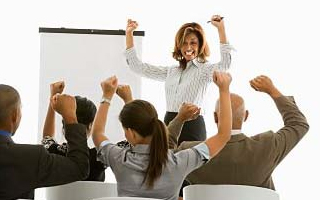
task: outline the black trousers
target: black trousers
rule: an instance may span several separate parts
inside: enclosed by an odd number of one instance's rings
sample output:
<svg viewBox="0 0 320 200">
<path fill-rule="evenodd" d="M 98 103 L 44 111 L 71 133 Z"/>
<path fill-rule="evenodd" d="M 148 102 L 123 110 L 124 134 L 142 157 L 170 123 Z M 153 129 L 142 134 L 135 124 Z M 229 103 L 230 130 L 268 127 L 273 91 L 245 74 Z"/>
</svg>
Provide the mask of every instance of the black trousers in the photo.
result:
<svg viewBox="0 0 320 200">
<path fill-rule="evenodd" d="M 207 135 L 206 134 L 206 130 L 205 123 L 203 118 L 204 117 L 200 115 L 194 120 L 189 121 L 185 122 L 181 132 L 180 136 L 178 140 L 178 145 L 179 145 L 184 141 L 202 141 L 206 140 Z M 178 113 L 174 112 L 166 112 L 164 119 L 165 124 L 167 125 L 175 118 Z"/>
</svg>

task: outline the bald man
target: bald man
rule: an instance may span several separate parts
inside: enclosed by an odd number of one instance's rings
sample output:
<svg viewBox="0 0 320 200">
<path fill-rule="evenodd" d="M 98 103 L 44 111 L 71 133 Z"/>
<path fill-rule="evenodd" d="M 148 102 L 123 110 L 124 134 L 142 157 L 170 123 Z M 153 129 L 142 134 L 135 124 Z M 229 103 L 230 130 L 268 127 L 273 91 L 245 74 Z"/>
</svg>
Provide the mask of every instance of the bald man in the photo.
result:
<svg viewBox="0 0 320 200">
<path fill-rule="evenodd" d="M 289 153 L 308 131 L 309 127 L 305 117 L 295 103 L 293 97 L 283 96 L 268 77 L 264 76 L 259 76 L 249 82 L 251 87 L 258 91 L 268 94 L 275 103 L 284 121 L 284 126 L 276 132 L 268 131 L 249 137 L 244 134 L 241 129 L 248 116 L 248 112 L 245 108 L 245 104 L 243 98 L 236 94 L 231 94 L 231 98 L 233 119 L 231 138 L 225 147 L 216 157 L 212 159 L 206 164 L 189 174 L 186 180 L 191 184 L 231 184 L 257 186 L 276 190 L 271 176 L 274 170 L 285 157 Z M 200 142 L 184 142 L 179 146 L 177 150 L 189 148 Z M 214 115 L 216 124 L 219 123 L 218 103 L 217 102 L 216 111 Z M 179 134 L 179 127 L 176 123 L 176 129 L 169 132 L 176 134 L 175 137 Z M 265 119 L 261 119 L 261 124 Z"/>
<path fill-rule="evenodd" d="M 40 187 L 57 185 L 85 179 L 88 175 L 89 164 L 88 161 L 88 152 L 85 126 L 77 123 L 75 98 L 67 95 L 57 95 L 52 98 L 51 103 L 53 109 L 61 115 L 66 123 L 65 136 L 68 142 L 69 150 L 67 157 L 51 154 L 41 145 L 15 144 L 12 138 L 20 124 L 21 114 L 21 102 L 19 94 L 13 87 L 6 85 L 0 84 L 0 199 L 5 200 L 22 198 L 25 199 L 34 199 L 33 189 Z"/>
</svg>

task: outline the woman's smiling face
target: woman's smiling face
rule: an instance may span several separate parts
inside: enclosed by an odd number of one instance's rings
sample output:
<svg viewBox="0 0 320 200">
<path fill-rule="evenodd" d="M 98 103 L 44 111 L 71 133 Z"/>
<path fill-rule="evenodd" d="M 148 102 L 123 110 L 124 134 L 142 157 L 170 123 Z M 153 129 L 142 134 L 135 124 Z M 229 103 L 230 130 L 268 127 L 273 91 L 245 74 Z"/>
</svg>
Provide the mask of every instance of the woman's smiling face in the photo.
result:
<svg viewBox="0 0 320 200">
<path fill-rule="evenodd" d="M 199 42 L 199 40 L 195 33 L 188 33 L 190 34 L 186 35 L 185 39 L 180 49 L 182 56 L 186 59 L 184 60 L 188 61 L 192 60 L 198 56 Z"/>
</svg>

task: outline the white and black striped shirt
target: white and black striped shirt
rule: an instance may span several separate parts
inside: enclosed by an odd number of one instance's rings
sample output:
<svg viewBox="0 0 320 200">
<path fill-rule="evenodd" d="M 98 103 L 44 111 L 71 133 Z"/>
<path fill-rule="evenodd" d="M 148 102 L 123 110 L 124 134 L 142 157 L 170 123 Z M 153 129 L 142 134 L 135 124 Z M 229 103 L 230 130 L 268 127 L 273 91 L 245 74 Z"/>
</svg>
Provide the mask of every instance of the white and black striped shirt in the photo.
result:
<svg viewBox="0 0 320 200">
<path fill-rule="evenodd" d="M 230 53 L 233 48 L 228 44 L 221 44 L 220 47 L 221 57 L 221 61 L 217 63 L 213 64 L 208 62 L 202 63 L 197 61 L 197 59 L 188 62 L 185 70 L 184 70 L 178 66 L 167 67 L 163 66 L 157 66 L 142 62 L 138 57 L 134 47 L 126 50 L 125 54 L 127 62 L 131 70 L 147 78 L 165 82 L 166 101 L 167 111 L 172 112 L 178 112 L 180 106 L 183 102 L 187 102 L 192 103 L 200 107 L 202 106 L 203 99 L 206 93 L 207 88 L 210 82 L 212 82 L 212 77 L 213 71 L 217 70 L 221 71 L 225 71 L 230 68 L 231 60 L 231 55 Z"/>
</svg>

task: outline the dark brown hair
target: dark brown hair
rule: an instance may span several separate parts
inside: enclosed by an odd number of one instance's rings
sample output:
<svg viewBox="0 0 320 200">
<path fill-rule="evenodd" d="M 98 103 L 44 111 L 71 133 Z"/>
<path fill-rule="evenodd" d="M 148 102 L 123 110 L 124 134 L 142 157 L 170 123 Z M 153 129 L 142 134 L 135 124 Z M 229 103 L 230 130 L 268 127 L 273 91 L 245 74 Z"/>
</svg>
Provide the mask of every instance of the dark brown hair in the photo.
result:
<svg viewBox="0 0 320 200">
<path fill-rule="evenodd" d="M 204 31 L 200 25 L 194 22 L 190 23 L 187 23 L 181 26 L 177 33 L 176 32 L 174 50 L 173 54 L 173 58 L 177 60 L 182 68 L 185 69 L 187 63 L 180 50 L 184 42 L 186 36 L 191 33 L 194 33 L 197 37 L 199 41 L 199 52 L 197 58 L 199 62 L 206 62 L 206 56 L 207 58 L 210 54 L 210 50 L 206 40 Z"/>
<path fill-rule="evenodd" d="M 95 104 L 90 100 L 85 97 L 78 96 L 74 96 L 76 101 L 76 114 L 78 122 L 86 126 L 87 130 L 91 129 L 90 128 L 90 124 L 92 124 L 94 120 L 95 115 L 97 110 Z M 62 125 L 63 129 L 65 128 L 65 124 L 63 119 L 62 121 Z"/>
<path fill-rule="evenodd" d="M 156 110 L 152 104 L 146 101 L 142 100 L 134 100 L 124 106 L 120 113 L 119 118 L 124 128 L 129 128 L 135 130 L 139 135 L 143 137 L 152 136 L 150 147 L 150 157 L 148 166 L 145 177 L 143 182 L 147 181 L 147 186 L 151 188 L 153 187 L 154 183 L 160 176 L 162 172 L 163 168 L 166 164 L 168 159 L 168 144 L 167 131 L 166 127 L 163 122 L 158 119 L 158 115 Z"/>
</svg>

